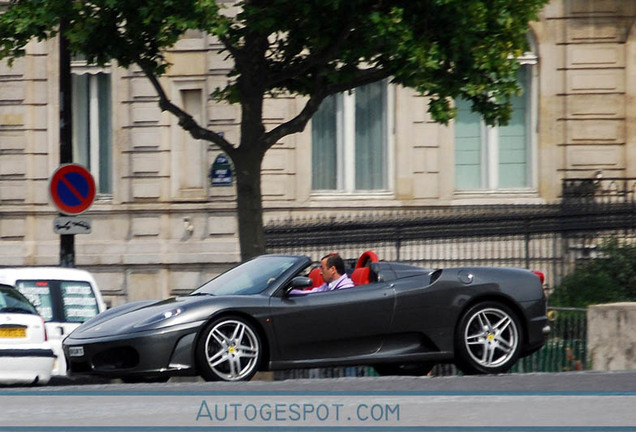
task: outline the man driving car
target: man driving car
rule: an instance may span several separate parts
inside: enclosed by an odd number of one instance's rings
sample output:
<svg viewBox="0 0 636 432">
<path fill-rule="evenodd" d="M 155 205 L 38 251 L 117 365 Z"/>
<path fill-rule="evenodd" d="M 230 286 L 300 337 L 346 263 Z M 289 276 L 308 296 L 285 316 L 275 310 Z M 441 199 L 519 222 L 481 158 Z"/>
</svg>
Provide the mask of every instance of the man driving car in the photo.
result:
<svg viewBox="0 0 636 432">
<path fill-rule="evenodd" d="M 293 295 L 308 294 L 350 288 L 354 286 L 353 282 L 346 273 L 344 261 L 338 253 L 330 253 L 321 259 L 321 274 L 325 283 L 309 290 L 303 290 L 295 289 L 289 292 Z"/>
</svg>

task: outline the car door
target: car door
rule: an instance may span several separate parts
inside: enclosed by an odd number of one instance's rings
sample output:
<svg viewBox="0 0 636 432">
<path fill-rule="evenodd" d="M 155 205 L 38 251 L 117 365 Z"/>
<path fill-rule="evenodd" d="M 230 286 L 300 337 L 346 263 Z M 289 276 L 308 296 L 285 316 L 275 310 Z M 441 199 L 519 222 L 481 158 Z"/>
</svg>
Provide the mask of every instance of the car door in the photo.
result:
<svg viewBox="0 0 636 432">
<path fill-rule="evenodd" d="M 392 319 L 394 296 L 393 291 L 387 284 L 379 282 L 352 288 L 304 295 L 297 295 L 271 298 L 271 319 L 275 335 L 274 343 L 281 361 L 328 359 L 338 359 L 348 357 L 369 355 L 378 351 L 382 343 L 382 339 L 388 330 Z"/>
<path fill-rule="evenodd" d="M 395 318 L 392 322 L 383 350 L 389 350 L 397 344 L 404 346 L 411 344 L 419 344 L 426 339 L 436 350 L 452 352 L 454 344 L 455 323 L 459 306 L 469 298 L 457 282 L 442 282 L 431 286 L 428 276 L 421 277 L 412 277 L 394 281 L 395 299 Z"/>
</svg>

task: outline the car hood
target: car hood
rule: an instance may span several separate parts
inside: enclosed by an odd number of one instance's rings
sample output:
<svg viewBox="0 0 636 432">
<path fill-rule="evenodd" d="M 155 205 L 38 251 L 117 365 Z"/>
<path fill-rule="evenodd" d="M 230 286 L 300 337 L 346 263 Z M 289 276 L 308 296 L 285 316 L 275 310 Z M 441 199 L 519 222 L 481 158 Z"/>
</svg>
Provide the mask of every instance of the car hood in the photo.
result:
<svg viewBox="0 0 636 432">
<path fill-rule="evenodd" d="M 97 338 L 128 334 L 173 326 L 203 320 L 213 312 L 216 301 L 213 296 L 183 296 L 160 301 L 142 301 L 125 304 L 109 310 L 84 323 L 68 336 L 72 339 L 82 339 Z M 205 312 L 201 309 L 205 308 Z"/>
</svg>

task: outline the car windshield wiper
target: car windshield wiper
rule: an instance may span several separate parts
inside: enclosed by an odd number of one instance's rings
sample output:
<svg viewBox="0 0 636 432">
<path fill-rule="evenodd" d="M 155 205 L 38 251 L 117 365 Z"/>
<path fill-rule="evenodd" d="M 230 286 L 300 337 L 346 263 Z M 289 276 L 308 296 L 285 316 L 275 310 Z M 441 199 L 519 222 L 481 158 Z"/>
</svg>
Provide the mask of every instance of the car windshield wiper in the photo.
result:
<svg viewBox="0 0 636 432">
<path fill-rule="evenodd" d="M 206 295 L 209 296 L 213 296 L 214 294 L 203 292 L 199 292 L 195 293 L 192 293 L 188 295 L 191 296 L 202 296 Z"/>
</svg>

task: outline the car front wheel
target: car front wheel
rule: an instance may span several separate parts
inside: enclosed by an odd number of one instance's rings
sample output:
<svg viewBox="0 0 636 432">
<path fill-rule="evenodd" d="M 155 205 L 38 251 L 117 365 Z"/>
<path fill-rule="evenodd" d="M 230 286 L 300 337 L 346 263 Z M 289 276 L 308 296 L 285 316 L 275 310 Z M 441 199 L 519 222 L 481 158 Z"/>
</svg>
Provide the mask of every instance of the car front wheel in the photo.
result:
<svg viewBox="0 0 636 432">
<path fill-rule="evenodd" d="M 503 373 L 509 370 L 518 358 L 522 343 L 522 330 L 516 314 L 507 306 L 498 302 L 485 302 L 474 305 L 466 311 L 460 320 L 455 337 L 455 344 L 457 365 L 465 374 L 490 374 Z"/>
<path fill-rule="evenodd" d="M 206 381 L 247 381 L 257 372 L 262 353 L 262 345 L 259 337 L 252 325 L 242 318 L 238 317 L 222 317 L 209 323 L 202 333 L 196 351 L 197 359 L 201 375 Z"/>
</svg>

